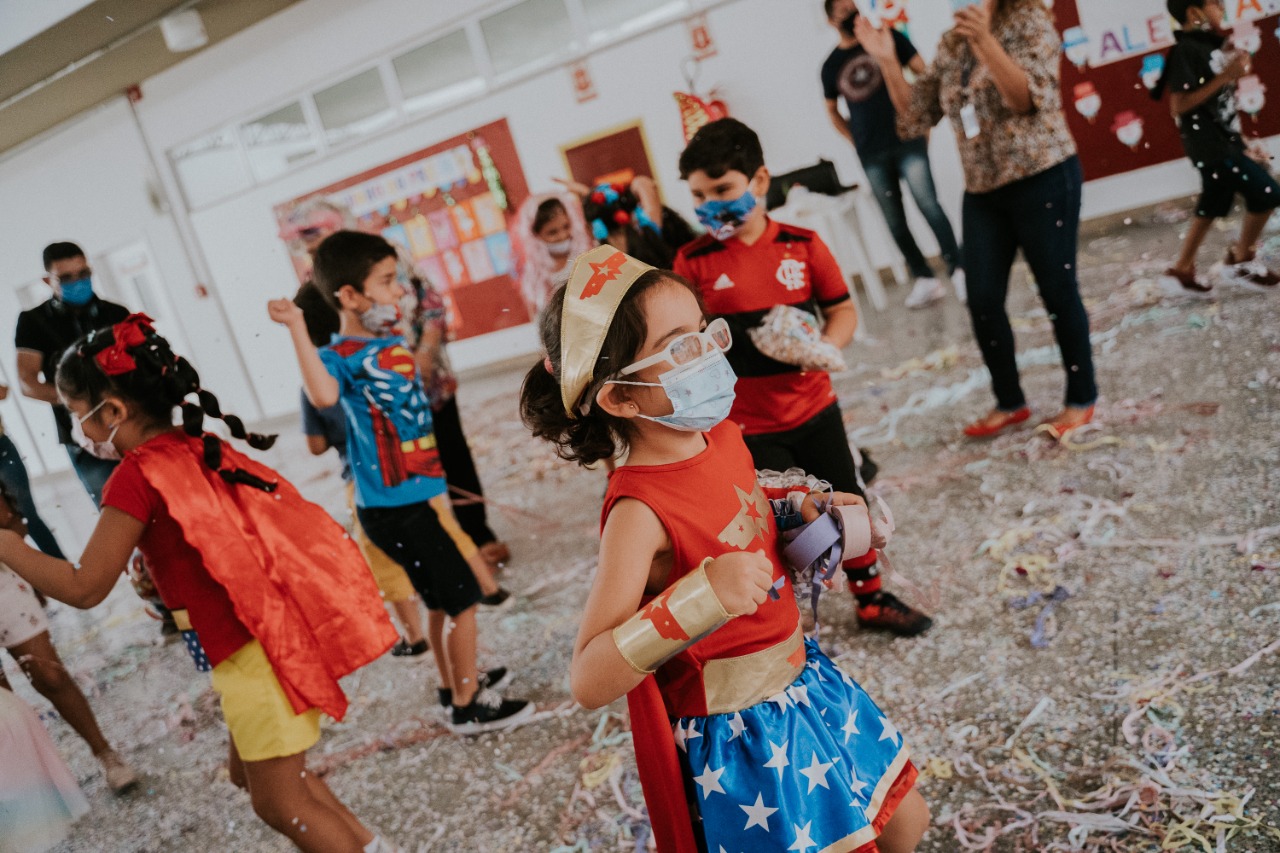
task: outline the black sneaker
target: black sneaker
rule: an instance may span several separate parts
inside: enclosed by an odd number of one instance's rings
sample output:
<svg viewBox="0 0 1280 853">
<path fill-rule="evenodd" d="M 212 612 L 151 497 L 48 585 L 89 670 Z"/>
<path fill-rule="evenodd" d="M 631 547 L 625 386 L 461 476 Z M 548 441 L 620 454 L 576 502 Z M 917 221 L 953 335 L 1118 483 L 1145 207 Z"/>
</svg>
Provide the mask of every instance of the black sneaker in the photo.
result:
<svg viewBox="0 0 1280 853">
<path fill-rule="evenodd" d="M 505 605 L 509 605 L 514 603 L 511 593 L 500 587 L 497 591 L 480 599 L 480 603 L 488 607 L 501 608 Z"/>
<path fill-rule="evenodd" d="M 465 735 L 505 729 L 513 727 L 532 716 L 535 710 L 534 705 L 526 700 L 512 700 L 503 698 L 499 693 L 488 689 L 481 689 L 475 695 L 472 702 L 466 706 L 453 706 L 451 712 L 450 727 L 454 733 Z"/>
<path fill-rule="evenodd" d="M 506 667 L 499 666 L 488 670 L 479 674 L 478 678 L 480 690 L 488 689 L 493 690 L 499 690 L 506 686 L 511 680 L 511 674 Z M 440 705 L 447 709 L 452 705 L 452 691 L 447 688 L 437 688 Z"/>
<path fill-rule="evenodd" d="M 421 661 L 430 649 L 428 641 L 425 638 L 411 645 L 407 641 L 402 639 L 392 648 L 391 652 L 392 656 L 403 660 L 407 662 L 417 662 Z"/>
<path fill-rule="evenodd" d="M 880 591 L 874 600 L 864 605 L 860 604 L 856 607 L 857 622 L 864 628 L 887 630 L 900 636 L 916 636 L 928 630 L 933 624 L 931 618 L 907 605 L 891 593 Z"/>
</svg>

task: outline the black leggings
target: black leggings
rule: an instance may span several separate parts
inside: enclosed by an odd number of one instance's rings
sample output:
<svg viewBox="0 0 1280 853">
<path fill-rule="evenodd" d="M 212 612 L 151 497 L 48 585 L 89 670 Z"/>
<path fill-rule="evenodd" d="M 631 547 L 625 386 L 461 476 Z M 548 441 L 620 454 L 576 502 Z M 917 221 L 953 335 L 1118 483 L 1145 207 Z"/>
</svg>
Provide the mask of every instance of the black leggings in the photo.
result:
<svg viewBox="0 0 1280 853">
<path fill-rule="evenodd" d="M 987 193 L 966 193 L 963 202 L 964 268 L 967 274 L 968 307 L 975 336 L 990 374 L 998 409 L 1011 412 L 1027 404 L 1019 380 L 1013 331 L 1005 307 L 1011 268 L 1019 248 L 1027 261 L 1052 324 L 1066 373 L 1066 405 L 1083 407 L 1093 404 L 1097 397 L 1087 314 L 1080 295 L 1076 267 L 1082 180 L 1080 161 L 1074 156 L 1056 166 Z"/>
<path fill-rule="evenodd" d="M 770 469 L 782 472 L 791 467 L 799 467 L 809 474 L 829 482 L 834 490 L 864 495 L 858 484 L 854 460 L 838 403 L 833 403 L 808 421 L 793 429 L 779 432 L 743 436 L 757 470 Z"/>
<path fill-rule="evenodd" d="M 433 413 L 434 430 L 441 463 L 445 471 L 447 484 L 482 498 L 483 491 L 462 425 L 456 399 L 451 398 Z M 450 491 L 450 500 L 459 524 L 478 547 L 496 541 L 496 536 L 487 524 L 485 504 L 467 496 L 456 494 Z"/>
</svg>

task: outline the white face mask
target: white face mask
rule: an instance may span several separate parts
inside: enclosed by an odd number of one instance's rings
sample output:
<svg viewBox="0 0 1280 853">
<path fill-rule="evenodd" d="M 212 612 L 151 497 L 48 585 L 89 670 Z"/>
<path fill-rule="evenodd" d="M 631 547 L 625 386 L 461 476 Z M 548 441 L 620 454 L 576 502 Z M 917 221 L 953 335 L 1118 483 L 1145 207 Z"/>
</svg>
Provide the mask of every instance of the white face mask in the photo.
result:
<svg viewBox="0 0 1280 853">
<path fill-rule="evenodd" d="M 551 254 L 563 256 L 570 253 L 572 246 L 572 237 L 564 240 L 554 242 L 544 241 L 545 246 Z"/>
<path fill-rule="evenodd" d="M 706 432 L 727 418 L 735 398 L 734 388 L 737 378 L 722 350 L 712 349 L 693 361 L 661 374 L 658 382 L 611 380 L 614 384 L 661 387 L 674 408 L 671 414 L 656 416 L 642 414 L 638 416 L 679 431 L 690 432 Z"/>
<path fill-rule="evenodd" d="M 94 457 L 108 461 L 118 461 L 123 458 L 121 453 L 114 444 L 113 440 L 119 428 L 119 423 L 113 425 L 106 441 L 96 442 L 88 438 L 83 431 L 83 422 L 90 418 L 105 405 L 105 399 L 82 417 L 72 416 L 71 432 L 74 439 L 81 448 Z"/>
</svg>

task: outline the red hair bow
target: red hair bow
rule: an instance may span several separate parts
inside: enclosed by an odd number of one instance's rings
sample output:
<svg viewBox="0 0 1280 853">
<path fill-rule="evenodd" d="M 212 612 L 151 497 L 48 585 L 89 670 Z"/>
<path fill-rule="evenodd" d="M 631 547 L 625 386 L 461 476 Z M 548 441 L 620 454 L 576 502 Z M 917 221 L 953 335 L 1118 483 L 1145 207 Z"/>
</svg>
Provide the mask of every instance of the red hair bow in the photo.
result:
<svg viewBox="0 0 1280 853">
<path fill-rule="evenodd" d="M 114 339 L 112 344 L 98 352 L 94 357 L 96 362 L 107 376 L 115 376 L 125 374 L 137 368 L 137 362 L 128 351 L 144 343 L 147 333 L 154 333 L 153 320 L 143 312 L 130 315 L 123 321 L 112 327 Z"/>
</svg>

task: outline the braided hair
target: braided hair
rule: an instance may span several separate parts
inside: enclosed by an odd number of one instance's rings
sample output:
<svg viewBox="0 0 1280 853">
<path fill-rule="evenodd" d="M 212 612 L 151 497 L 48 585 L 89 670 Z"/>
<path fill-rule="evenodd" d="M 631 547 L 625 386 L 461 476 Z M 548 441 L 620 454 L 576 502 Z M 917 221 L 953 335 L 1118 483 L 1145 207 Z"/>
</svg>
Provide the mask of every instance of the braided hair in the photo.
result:
<svg viewBox="0 0 1280 853">
<path fill-rule="evenodd" d="M 232 436 L 259 451 L 273 447 L 277 436 L 249 433 L 238 416 L 223 413 L 218 398 L 201 387 L 199 375 L 187 359 L 174 353 L 167 340 L 156 332 L 149 317 L 144 314 L 133 314 L 120 323 L 90 332 L 70 347 L 62 357 L 57 368 L 56 387 L 66 398 L 82 400 L 95 407 L 108 393 L 134 403 L 147 418 L 157 423 L 172 424 L 174 407 L 181 407 L 183 431 L 188 435 L 202 440 L 204 463 L 228 482 L 245 484 L 271 492 L 277 485 L 236 468 L 223 468 L 222 439 L 203 430 L 205 415 L 224 421 Z"/>
</svg>

